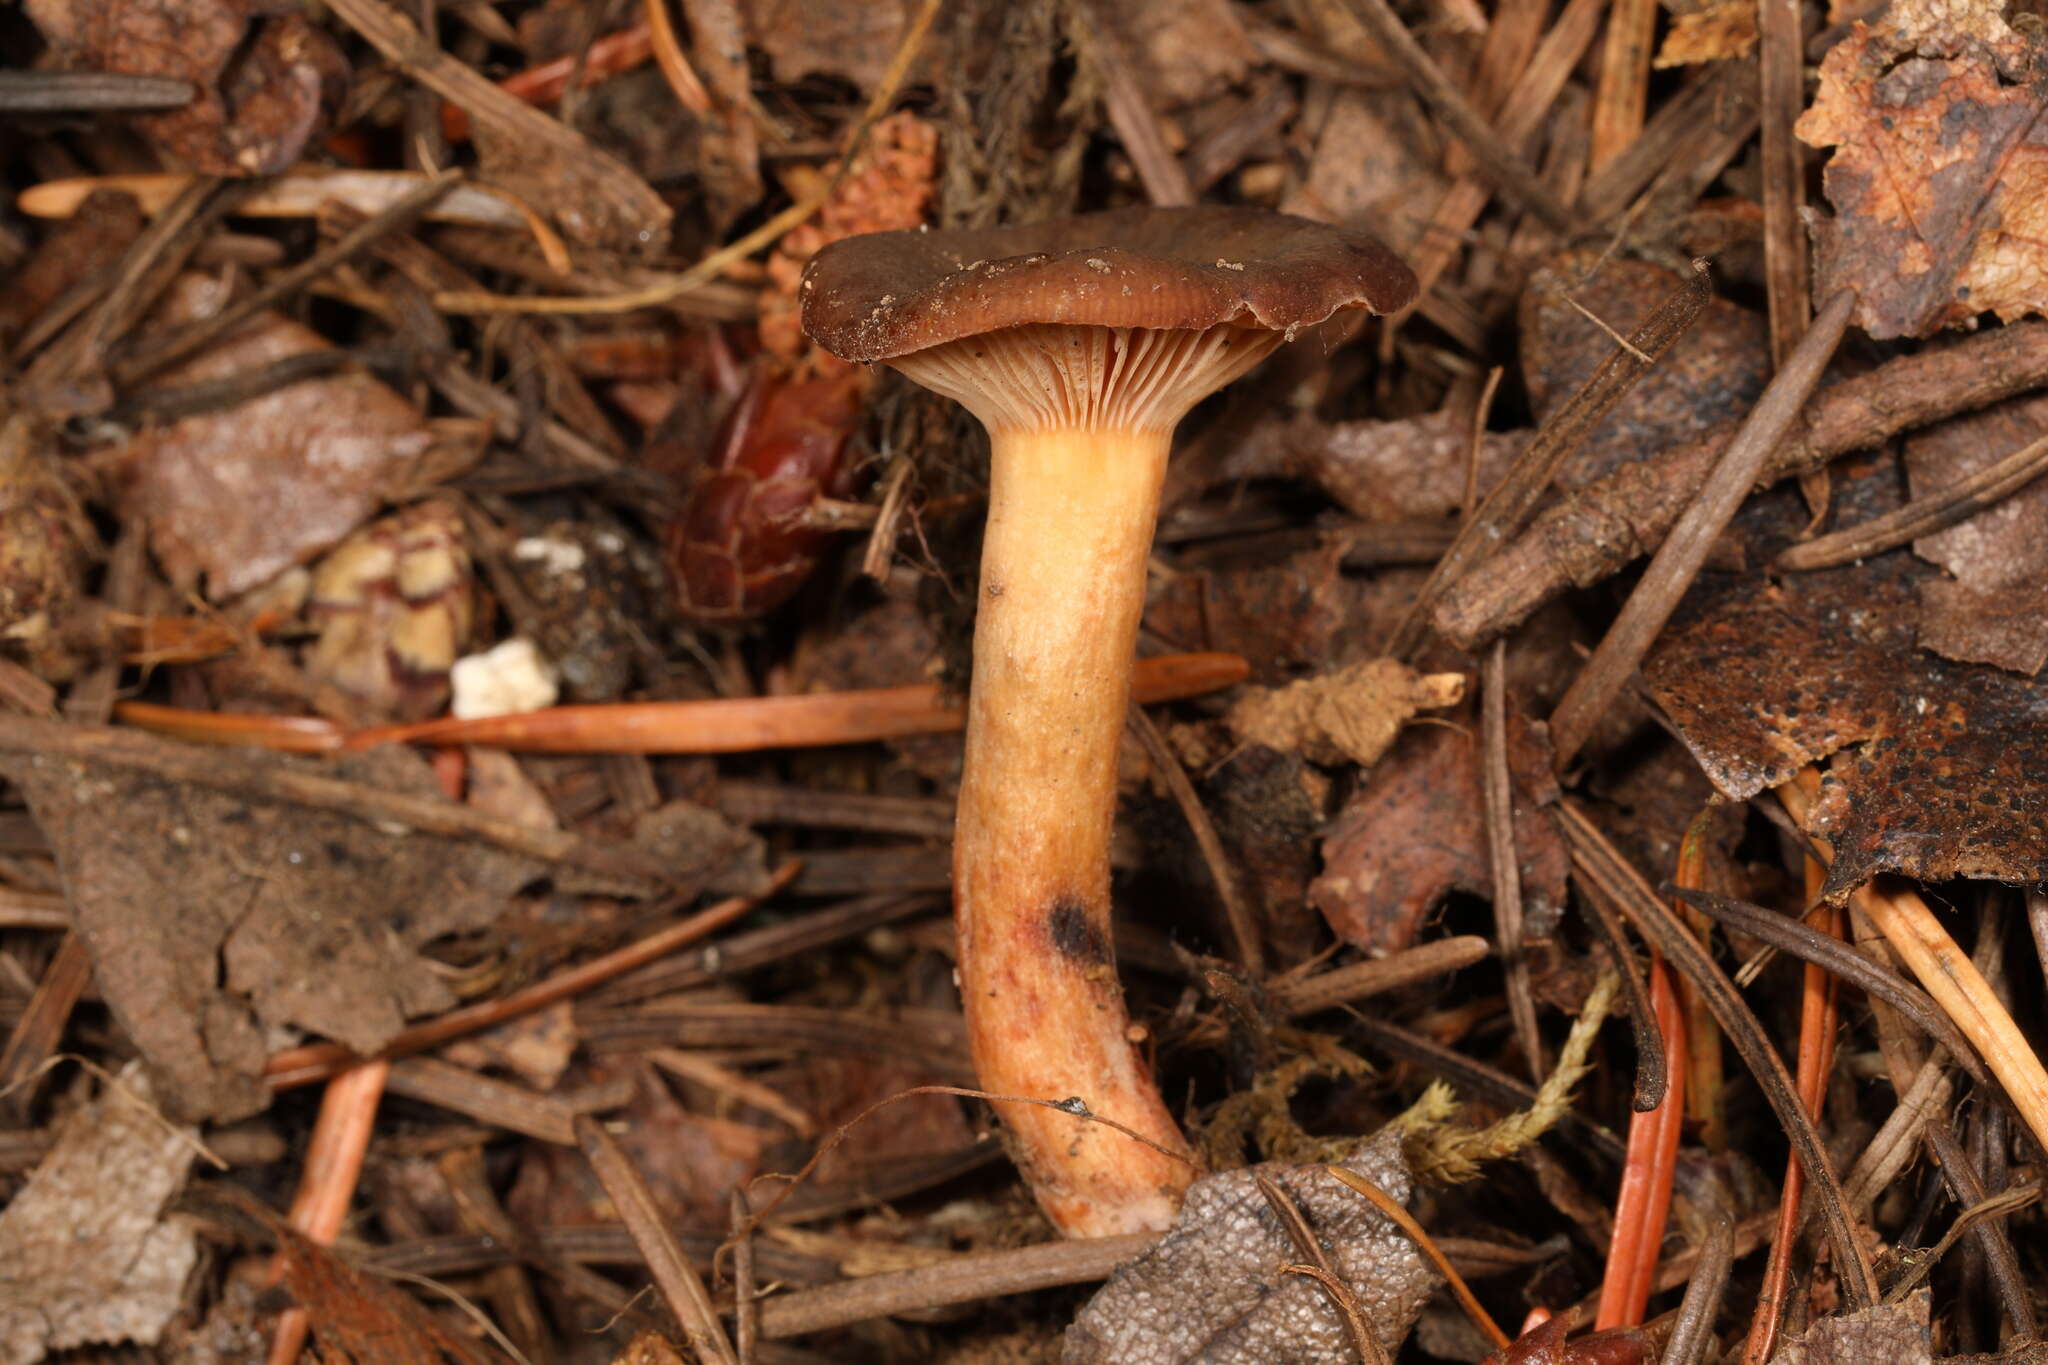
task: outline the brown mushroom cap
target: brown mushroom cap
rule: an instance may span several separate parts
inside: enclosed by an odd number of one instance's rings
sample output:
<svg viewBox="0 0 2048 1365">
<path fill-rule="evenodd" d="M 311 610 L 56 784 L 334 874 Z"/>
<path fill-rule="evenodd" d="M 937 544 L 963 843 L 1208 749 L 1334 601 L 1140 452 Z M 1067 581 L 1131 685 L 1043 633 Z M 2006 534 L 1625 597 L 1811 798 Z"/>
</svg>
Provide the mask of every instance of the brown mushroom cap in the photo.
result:
<svg viewBox="0 0 2048 1365">
<path fill-rule="evenodd" d="M 1369 234 L 1266 210 L 1220 206 L 1128 209 L 991 229 L 891 231 L 845 239 L 823 248 L 810 263 L 801 286 L 805 330 L 830 352 L 860 364 L 886 361 L 971 336 L 1032 324 L 1199 331 L 1226 325 L 1291 333 L 1356 305 L 1383 314 L 1403 309 L 1416 298 L 1417 280 L 1400 258 Z"/>
</svg>

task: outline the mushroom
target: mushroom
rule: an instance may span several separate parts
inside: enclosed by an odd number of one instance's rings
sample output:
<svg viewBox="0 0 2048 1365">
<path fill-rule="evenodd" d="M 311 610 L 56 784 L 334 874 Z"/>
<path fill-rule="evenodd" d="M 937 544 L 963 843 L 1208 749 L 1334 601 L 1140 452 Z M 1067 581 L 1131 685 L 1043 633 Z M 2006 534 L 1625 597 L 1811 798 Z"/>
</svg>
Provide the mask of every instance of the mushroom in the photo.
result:
<svg viewBox="0 0 2048 1365">
<path fill-rule="evenodd" d="M 1416 278 L 1397 256 L 1367 234 L 1256 209 L 1206 206 L 1099 213 L 1019 227 L 878 233 L 835 242 L 814 257 L 801 284 L 804 328 L 831 353 L 859 363 L 884 362 L 969 409 L 988 429 L 993 460 L 953 861 L 958 974 L 974 1066 L 985 1090 L 1059 1104 L 1002 1106 L 1012 1154 L 1051 1222 L 1069 1236 L 1101 1236 L 1167 1227 L 1195 1170 L 1190 1151 L 1136 1048 L 1111 950 L 1109 852 L 1118 756 L 1152 535 L 1173 430 L 1195 403 L 1253 367 L 1284 340 L 1346 308 L 1397 311 L 1415 298 Z M 1154 1145 L 1075 1116 L 1085 1113 L 1116 1121 Z"/>
</svg>

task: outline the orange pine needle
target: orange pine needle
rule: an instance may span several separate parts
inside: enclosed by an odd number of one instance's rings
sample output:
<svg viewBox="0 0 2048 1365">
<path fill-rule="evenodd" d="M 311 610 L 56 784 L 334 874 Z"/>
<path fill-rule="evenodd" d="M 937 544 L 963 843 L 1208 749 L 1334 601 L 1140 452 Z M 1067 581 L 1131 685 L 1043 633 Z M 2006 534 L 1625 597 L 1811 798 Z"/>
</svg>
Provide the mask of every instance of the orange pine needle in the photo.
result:
<svg viewBox="0 0 2048 1365">
<path fill-rule="evenodd" d="M 1649 994 L 1664 1045 L 1669 1081 L 1663 1102 L 1652 1112 L 1632 1115 L 1611 1243 L 1595 1326 L 1596 1331 L 1640 1324 L 1655 1284 L 1655 1271 L 1670 1210 L 1678 1142 L 1685 1112 L 1687 1058 L 1684 1015 L 1668 968 L 1660 958 L 1652 957 Z"/>
</svg>

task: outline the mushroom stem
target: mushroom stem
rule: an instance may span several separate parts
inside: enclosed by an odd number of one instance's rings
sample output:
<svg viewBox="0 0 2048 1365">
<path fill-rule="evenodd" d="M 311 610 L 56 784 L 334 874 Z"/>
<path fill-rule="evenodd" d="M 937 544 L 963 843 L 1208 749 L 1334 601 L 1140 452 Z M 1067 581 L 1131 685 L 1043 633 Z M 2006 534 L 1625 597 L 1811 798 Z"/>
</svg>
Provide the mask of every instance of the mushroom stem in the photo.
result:
<svg viewBox="0 0 2048 1365">
<path fill-rule="evenodd" d="M 992 478 L 955 849 L 958 970 L 970 1043 L 981 1085 L 994 1092 L 1059 1102 L 1072 1098 L 1184 1157 L 1189 1149 L 1132 1042 L 1112 952 L 1108 855 L 1116 795 L 1117 762 L 1156 511 L 1171 439 L 1171 430 L 1120 431 L 992 428 Z M 1195 1167 L 1086 1119 L 1037 1106 L 1009 1105 L 1002 1111 L 1014 1153 L 1046 1214 L 1068 1236 L 1107 1236 L 1168 1226 Z"/>
</svg>

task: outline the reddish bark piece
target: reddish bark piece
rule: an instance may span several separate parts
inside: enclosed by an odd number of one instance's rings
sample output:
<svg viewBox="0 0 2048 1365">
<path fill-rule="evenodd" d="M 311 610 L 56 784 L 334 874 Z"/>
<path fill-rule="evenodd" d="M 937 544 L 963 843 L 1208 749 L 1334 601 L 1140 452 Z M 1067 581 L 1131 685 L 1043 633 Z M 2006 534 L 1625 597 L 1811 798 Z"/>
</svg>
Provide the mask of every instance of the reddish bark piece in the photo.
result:
<svg viewBox="0 0 2048 1365">
<path fill-rule="evenodd" d="M 346 58 L 326 31 L 299 14 L 263 15 L 255 0 L 29 0 L 28 11 L 66 69 L 173 77 L 193 81 L 200 93 L 188 106 L 135 121 L 173 164 L 203 174 L 241 176 L 277 174 L 297 162 L 305 148 L 321 134 L 346 93 L 350 72 Z"/>
<path fill-rule="evenodd" d="M 1920 589 L 1919 643 L 1950 659 L 1991 664 L 2023 674 L 2037 674 L 2048 661 L 2048 477 L 2021 488 L 1997 505 L 1955 526 L 1914 541 L 1914 552 L 1948 570 L 1952 578 L 1931 578 Z M 1918 432 L 1906 442 L 1907 466 L 1914 496 L 1923 497 L 1965 479 L 2037 438 L 2048 426 L 2048 398 L 2019 399 Z"/>
<path fill-rule="evenodd" d="M 1792 576 L 1776 583 L 1749 578 L 1700 581 L 1645 664 L 1643 676 L 1709 777 L 1722 792 L 1739 801 L 1789 779 L 1807 765 L 1833 756 L 1814 825 L 1837 849 L 1823 894 L 1838 901 L 1877 872 L 1894 871 L 1934 882 L 1959 875 L 2022 882 L 2048 876 L 2048 687 L 1992 667 L 1949 662 L 1917 646 L 1918 592 L 1935 572 L 1902 549 L 1841 569 Z M 1880 476 L 1837 483 L 1845 520 L 1860 520 L 1896 504 L 1889 478 Z M 1777 497 L 1777 526 L 1787 539 L 1798 511 Z"/>
<path fill-rule="evenodd" d="M 1287 1361 L 1297 1365 L 1339 1365 L 1359 1358 L 1326 1290 L 1312 1280 L 1280 1269 L 1303 1258 L 1254 1182 L 1259 1174 L 1281 1187 L 1305 1215 L 1336 1274 L 1351 1289 L 1374 1336 L 1389 1349 L 1398 1348 L 1437 1280 L 1413 1242 L 1372 1205 L 1319 1167 L 1269 1163 L 1205 1177 L 1192 1186 L 1177 1220 L 1152 1251 L 1118 1271 L 1080 1313 L 1064 1342 L 1063 1365 L 1189 1365 L 1193 1362 Z M 1406 1201 L 1411 1181 L 1394 1132 L 1385 1129 L 1342 1165 L 1368 1178 L 1396 1200 Z"/>
<path fill-rule="evenodd" d="M 2037 50 L 2001 20 L 1997 6 L 1922 3 L 1896 5 L 1878 24 L 1857 23 L 1822 61 L 1820 90 L 1796 129 L 1809 145 L 1836 148 L 1823 182 L 1836 215 L 1817 224 L 1816 298 L 1850 286 L 1860 291 L 1854 322 L 1875 337 L 1924 336 L 1942 328 L 1966 325 L 1987 310 L 2007 320 L 2040 312 L 2048 303 L 2048 126 L 2042 118 L 2046 93 L 2036 78 Z"/>
<path fill-rule="evenodd" d="M 1567 1338 L 1573 1322 L 1571 1314 L 1549 1318 L 1525 1332 L 1512 1343 L 1486 1357 L 1481 1365 L 1642 1365 L 1655 1359 L 1657 1348 L 1654 1336 L 1637 1328 L 1622 1328 L 1593 1333 L 1573 1340 Z"/>
<path fill-rule="evenodd" d="M 1700 436 L 1722 422 L 1744 415 L 1769 380 L 1770 359 L 1765 320 L 1723 298 L 1709 300 L 1683 339 L 1630 389 L 1560 469 L 1559 486 L 1578 489 L 1627 462 L 1645 459 L 1671 445 Z M 1678 273 L 1639 261 L 1600 261 L 1599 250 L 1577 249 L 1557 255 L 1533 274 L 1519 304 L 1521 364 L 1537 419 L 1545 420 L 1583 385 L 1614 351 L 1613 337 L 1568 301 L 1574 300 L 1618 333 L 1627 335 L 1684 282 Z"/>
<path fill-rule="evenodd" d="M 292 384 L 226 409 L 195 415 L 138 435 L 117 454 L 114 470 L 123 516 L 138 518 L 149 528 L 152 549 L 168 575 L 183 588 L 204 577 L 208 594 L 216 600 L 234 596 L 331 547 L 375 512 L 387 492 L 403 485 L 431 443 L 430 433 L 418 409 L 388 387 L 366 376 L 340 375 Z M 317 334 L 276 314 L 264 314 L 196 358 L 162 375 L 160 383 L 170 387 L 220 379 L 310 351 L 331 349 Z M 177 324 L 208 315 L 226 301 L 222 284 L 195 274 L 177 282 L 163 322 Z"/>
<path fill-rule="evenodd" d="M 1410 728 L 1339 814 L 1323 844 L 1324 872 L 1310 887 L 1311 901 L 1341 938 L 1377 956 L 1411 946 L 1425 915 L 1453 890 L 1493 893 L 1477 752 L 1477 728 L 1429 725 Z M 1541 732 L 1516 716 L 1509 726 L 1509 764 L 1515 792 L 1515 819 L 1526 913 L 1541 919 L 1562 909 L 1569 859 L 1550 818 L 1541 807 L 1553 791 L 1548 745 Z"/>
</svg>

